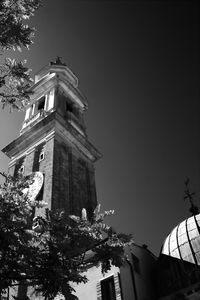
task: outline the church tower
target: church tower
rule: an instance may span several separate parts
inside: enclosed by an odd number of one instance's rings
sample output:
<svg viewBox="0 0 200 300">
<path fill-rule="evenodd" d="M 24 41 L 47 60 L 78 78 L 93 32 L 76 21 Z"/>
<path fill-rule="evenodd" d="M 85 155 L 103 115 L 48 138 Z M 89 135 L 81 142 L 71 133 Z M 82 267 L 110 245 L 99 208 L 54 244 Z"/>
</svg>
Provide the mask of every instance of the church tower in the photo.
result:
<svg viewBox="0 0 200 300">
<path fill-rule="evenodd" d="M 52 62 L 35 75 L 35 82 L 31 89 L 32 93 L 30 102 L 26 107 L 25 117 L 22 126 L 19 137 L 4 148 L 2 151 L 11 159 L 9 165 L 9 173 L 16 176 L 19 172 L 28 175 L 33 173 L 37 175 L 35 196 L 39 200 L 43 199 L 47 203 L 47 207 L 52 210 L 59 209 L 64 209 L 67 215 L 71 214 L 80 215 L 82 208 L 86 208 L 89 218 L 97 204 L 95 182 L 94 162 L 101 157 L 96 148 L 89 142 L 84 121 L 84 114 L 88 106 L 87 100 L 83 95 L 78 88 L 78 79 L 66 65 L 58 57 L 56 62 Z"/>
</svg>

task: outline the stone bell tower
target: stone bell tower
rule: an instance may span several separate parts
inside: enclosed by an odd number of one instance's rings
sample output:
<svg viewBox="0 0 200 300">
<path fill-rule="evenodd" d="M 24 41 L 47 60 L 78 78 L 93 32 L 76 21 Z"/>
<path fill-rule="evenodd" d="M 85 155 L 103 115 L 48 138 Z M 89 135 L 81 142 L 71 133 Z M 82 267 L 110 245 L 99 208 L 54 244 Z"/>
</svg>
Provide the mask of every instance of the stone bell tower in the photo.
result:
<svg viewBox="0 0 200 300">
<path fill-rule="evenodd" d="M 101 157 L 96 148 L 90 143 L 88 139 L 84 122 L 84 113 L 88 107 L 88 102 L 78 88 L 78 79 L 66 65 L 58 57 L 56 62 L 52 62 L 36 74 L 30 102 L 26 107 L 25 117 L 19 137 L 4 148 L 2 151 L 10 158 L 9 169 L 10 174 L 15 175 L 20 172 L 26 175 L 36 172 L 42 176 L 42 182 L 36 194 L 39 200 L 43 199 L 47 203 L 47 207 L 52 210 L 59 208 L 64 209 L 68 215 L 71 214 L 80 215 L 82 208 L 86 208 L 89 217 L 97 204 L 95 182 L 94 162 Z"/>
</svg>

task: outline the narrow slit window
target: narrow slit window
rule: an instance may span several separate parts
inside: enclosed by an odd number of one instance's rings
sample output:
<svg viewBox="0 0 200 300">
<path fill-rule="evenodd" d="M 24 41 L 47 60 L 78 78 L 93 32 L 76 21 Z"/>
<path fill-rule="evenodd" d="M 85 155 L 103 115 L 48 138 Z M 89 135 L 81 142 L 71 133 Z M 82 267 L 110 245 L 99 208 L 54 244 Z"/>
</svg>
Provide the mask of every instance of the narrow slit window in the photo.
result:
<svg viewBox="0 0 200 300">
<path fill-rule="evenodd" d="M 19 171 L 19 174 L 24 174 L 24 171 L 25 169 L 23 164 L 19 169 L 18 173 Z"/>
<path fill-rule="evenodd" d="M 38 145 L 35 149 L 33 164 L 32 168 L 32 172 L 36 172 L 40 170 L 40 162 L 45 159 L 45 143 L 42 143 Z"/>
<path fill-rule="evenodd" d="M 44 152 L 45 151 L 42 151 L 39 156 L 39 162 L 43 160 L 44 160 L 45 157 Z"/>
<path fill-rule="evenodd" d="M 23 157 L 19 159 L 16 163 L 14 171 L 14 177 L 16 177 L 20 174 L 23 174 L 24 172 L 25 167 L 24 166 L 25 157 Z"/>
<path fill-rule="evenodd" d="M 66 102 L 66 111 L 68 111 L 72 113 L 73 111 L 73 106 L 70 102 Z"/>
</svg>

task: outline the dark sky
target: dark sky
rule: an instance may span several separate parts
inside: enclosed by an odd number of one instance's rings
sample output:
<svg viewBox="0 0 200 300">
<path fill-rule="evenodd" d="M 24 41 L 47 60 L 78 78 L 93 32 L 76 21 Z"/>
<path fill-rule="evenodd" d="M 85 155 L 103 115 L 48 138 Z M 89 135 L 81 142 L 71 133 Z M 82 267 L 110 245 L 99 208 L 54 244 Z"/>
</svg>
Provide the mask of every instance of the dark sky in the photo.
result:
<svg viewBox="0 0 200 300">
<path fill-rule="evenodd" d="M 20 54 L 16 52 L 9 55 L 22 59 L 26 58 L 34 73 L 59 55 L 68 66 L 79 78 L 79 87 L 89 100 L 89 109 L 85 117 L 89 138 L 104 156 L 96 165 L 96 181 L 98 200 L 104 209 L 115 209 L 115 216 L 109 220 L 117 230 L 133 234 L 136 243 L 147 244 L 154 253 L 158 254 L 164 239 L 173 227 L 189 215 L 188 209 L 189 205 L 183 201 L 184 191 L 184 179 L 191 177 L 191 189 L 197 193 L 197 203 L 199 203 L 200 189 L 199 185 L 200 173 L 200 148 L 199 135 L 200 131 L 199 66 L 199 12 L 197 2 L 191 1 L 110 1 L 46 0 L 43 7 L 31 21 L 37 30 L 33 45 L 29 51 L 24 51 Z M 1 148 L 17 137 L 24 114 L 15 112 L 11 114 L 0 111 L 0 144 Z M 8 161 L 2 153 L 0 157 L 0 166 L 6 170 Z"/>
</svg>

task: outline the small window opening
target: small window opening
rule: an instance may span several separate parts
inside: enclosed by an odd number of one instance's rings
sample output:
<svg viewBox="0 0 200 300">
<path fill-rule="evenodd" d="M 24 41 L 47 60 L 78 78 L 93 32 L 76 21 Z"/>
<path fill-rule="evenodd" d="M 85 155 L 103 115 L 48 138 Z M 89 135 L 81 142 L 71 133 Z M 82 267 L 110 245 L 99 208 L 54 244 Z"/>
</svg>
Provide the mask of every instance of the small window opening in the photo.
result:
<svg viewBox="0 0 200 300">
<path fill-rule="evenodd" d="M 42 143 L 38 145 L 35 149 L 34 158 L 32 168 L 32 172 L 36 172 L 40 170 L 40 160 L 41 162 L 44 158 L 45 160 L 45 143 Z"/>
<path fill-rule="evenodd" d="M 23 157 L 19 159 L 16 163 L 14 171 L 14 177 L 16 177 L 20 174 L 24 173 L 24 165 L 25 157 Z"/>
<path fill-rule="evenodd" d="M 24 168 L 25 170 L 24 165 L 23 165 L 19 168 L 19 172 L 18 170 L 19 174 L 24 174 Z"/>
<path fill-rule="evenodd" d="M 40 100 L 38 104 L 38 110 L 44 110 L 45 102 L 45 96 L 43 96 Z"/>
<path fill-rule="evenodd" d="M 71 103 L 67 102 L 66 103 L 66 110 L 70 112 L 73 112 L 73 105 Z"/>
<path fill-rule="evenodd" d="M 39 156 L 39 162 L 43 160 L 44 160 L 45 155 L 44 157 L 44 151 L 42 151 Z"/>
<path fill-rule="evenodd" d="M 109 277 L 101 281 L 101 286 L 102 300 L 116 300 L 116 294 L 115 290 L 114 277 L 112 276 Z"/>
</svg>

